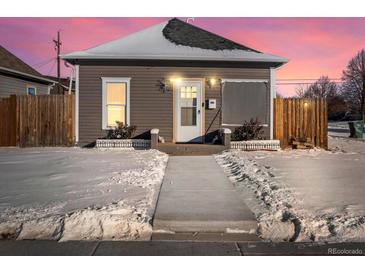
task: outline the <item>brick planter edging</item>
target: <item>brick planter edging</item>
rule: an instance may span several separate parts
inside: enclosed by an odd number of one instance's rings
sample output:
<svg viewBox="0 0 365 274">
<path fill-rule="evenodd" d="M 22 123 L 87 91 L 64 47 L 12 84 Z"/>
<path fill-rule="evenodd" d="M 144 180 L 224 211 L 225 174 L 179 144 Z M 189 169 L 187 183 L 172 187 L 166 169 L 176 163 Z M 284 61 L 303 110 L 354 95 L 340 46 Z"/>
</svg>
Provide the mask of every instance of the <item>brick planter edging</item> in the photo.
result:
<svg viewBox="0 0 365 274">
<path fill-rule="evenodd" d="M 134 148 L 145 149 L 149 149 L 151 145 L 151 141 L 150 140 L 140 139 L 97 139 L 96 142 L 96 148 Z"/>
<path fill-rule="evenodd" d="M 231 149 L 238 149 L 250 151 L 257 150 L 280 150 L 280 141 L 278 140 L 252 140 L 250 141 L 231 141 Z"/>
</svg>

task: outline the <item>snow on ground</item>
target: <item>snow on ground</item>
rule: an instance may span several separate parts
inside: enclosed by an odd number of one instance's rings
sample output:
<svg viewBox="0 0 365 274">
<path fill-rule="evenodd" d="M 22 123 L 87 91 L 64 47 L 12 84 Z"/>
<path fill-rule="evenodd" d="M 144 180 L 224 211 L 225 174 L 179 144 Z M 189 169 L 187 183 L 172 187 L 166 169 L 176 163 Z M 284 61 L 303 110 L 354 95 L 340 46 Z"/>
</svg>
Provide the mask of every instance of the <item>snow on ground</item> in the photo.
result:
<svg viewBox="0 0 365 274">
<path fill-rule="evenodd" d="M 339 122 L 330 122 L 332 121 L 328 122 L 328 135 L 334 137 L 341 137 L 348 138 L 350 135 L 350 131 L 349 126 L 347 121 Z M 365 139 L 365 127 L 364 130 L 364 135 L 363 139 Z"/>
<path fill-rule="evenodd" d="M 348 121 L 329 121 L 328 124 L 328 128 L 340 129 L 344 129 L 349 130 L 349 126 Z"/>
<path fill-rule="evenodd" d="M 341 138 L 329 137 L 330 152 L 318 149 L 312 150 L 288 150 L 276 152 L 248 152 L 233 150 L 216 155 L 216 159 L 236 186 L 249 206 L 257 217 L 259 224 L 258 233 L 263 239 L 278 241 L 282 240 L 303 241 L 365 241 L 365 142 Z"/>
<path fill-rule="evenodd" d="M 152 233 L 151 221 L 167 161 L 167 155 L 155 150 L 137 150 L 62 148 L 1 148 L 0 156 L 0 238 L 35 239 L 76 240 L 80 239 L 91 240 L 99 239 L 108 240 L 148 239 Z"/>
</svg>

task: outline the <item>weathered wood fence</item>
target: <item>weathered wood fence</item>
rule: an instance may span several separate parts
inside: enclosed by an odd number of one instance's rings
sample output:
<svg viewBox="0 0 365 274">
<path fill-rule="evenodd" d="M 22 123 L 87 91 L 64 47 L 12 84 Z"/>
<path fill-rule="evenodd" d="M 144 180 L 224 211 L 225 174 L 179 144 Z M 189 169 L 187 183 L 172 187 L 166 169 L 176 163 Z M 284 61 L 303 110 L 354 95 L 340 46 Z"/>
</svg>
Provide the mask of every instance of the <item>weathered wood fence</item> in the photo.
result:
<svg viewBox="0 0 365 274">
<path fill-rule="evenodd" d="M 16 127 L 17 129 L 17 120 L 16 116 L 17 106 L 17 101 L 15 96 L 11 96 L 10 98 L 0 98 L 0 146 L 16 146 L 17 132 Z"/>
<path fill-rule="evenodd" d="M 75 112 L 74 101 L 74 95 L 43 95 L 31 96 L 26 95 L 22 96 L 11 96 L 7 98 L 0 99 L 0 146 L 19 146 L 23 147 L 32 146 L 69 146 L 73 145 L 75 141 L 74 132 L 74 116 Z"/>
<path fill-rule="evenodd" d="M 317 147 L 328 148 L 328 134 L 327 130 L 328 126 L 327 121 L 327 103 L 325 99 L 309 99 L 275 98 L 274 101 L 274 138 L 280 140 L 281 146 L 283 148 L 290 147 L 293 141 L 309 142 L 313 144 Z"/>
</svg>

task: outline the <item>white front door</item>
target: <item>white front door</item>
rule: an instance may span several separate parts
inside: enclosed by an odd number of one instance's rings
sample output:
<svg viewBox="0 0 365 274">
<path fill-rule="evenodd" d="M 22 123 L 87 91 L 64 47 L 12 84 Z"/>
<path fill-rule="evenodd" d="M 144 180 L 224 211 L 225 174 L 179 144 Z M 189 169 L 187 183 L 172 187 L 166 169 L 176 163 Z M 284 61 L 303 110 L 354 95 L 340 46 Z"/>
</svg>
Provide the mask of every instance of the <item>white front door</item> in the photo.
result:
<svg viewBox="0 0 365 274">
<path fill-rule="evenodd" d="M 202 142 L 202 133 L 201 129 L 202 121 L 201 123 L 202 117 L 201 109 L 202 107 L 202 86 L 201 81 L 183 80 L 175 84 L 175 94 L 176 102 L 175 100 L 176 134 L 176 142 Z"/>
</svg>

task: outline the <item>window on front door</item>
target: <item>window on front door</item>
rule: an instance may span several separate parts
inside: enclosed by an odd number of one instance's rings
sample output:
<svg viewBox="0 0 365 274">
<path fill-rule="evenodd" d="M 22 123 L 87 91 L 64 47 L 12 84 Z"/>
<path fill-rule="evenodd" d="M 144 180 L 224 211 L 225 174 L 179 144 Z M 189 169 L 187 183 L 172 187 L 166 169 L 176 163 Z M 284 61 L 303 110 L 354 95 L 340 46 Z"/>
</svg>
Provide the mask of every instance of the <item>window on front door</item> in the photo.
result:
<svg viewBox="0 0 365 274">
<path fill-rule="evenodd" d="M 196 126 L 197 122 L 196 118 L 197 110 L 197 87 L 195 86 L 182 86 L 180 87 L 181 111 L 181 126 Z"/>
<path fill-rule="evenodd" d="M 128 102 L 129 94 L 129 79 L 119 78 L 103 78 L 103 129 L 107 129 L 115 127 L 117 121 L 125 124 L 129 124 L 129 106 Z"/>
</svg>

